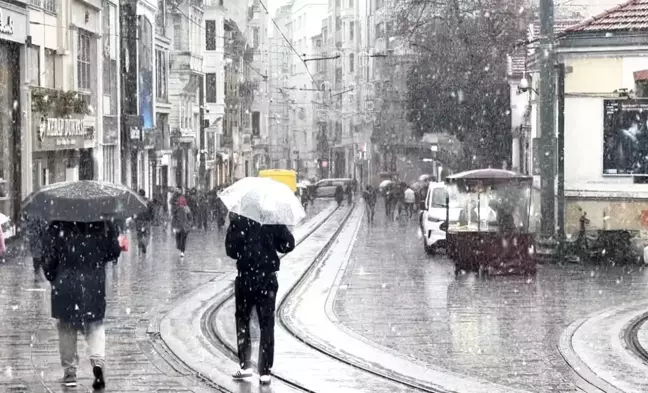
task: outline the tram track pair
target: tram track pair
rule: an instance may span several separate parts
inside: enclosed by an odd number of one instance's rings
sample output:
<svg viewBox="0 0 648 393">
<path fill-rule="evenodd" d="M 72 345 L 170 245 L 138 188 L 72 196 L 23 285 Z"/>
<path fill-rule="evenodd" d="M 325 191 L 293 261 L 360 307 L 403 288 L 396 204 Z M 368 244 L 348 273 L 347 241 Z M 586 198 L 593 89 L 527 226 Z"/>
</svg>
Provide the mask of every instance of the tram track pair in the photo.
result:
<svg viewBox="0 0 648 393">
<path fill-rule="evenodd" d="M 639 332 L 644 325 L 648 322 L 648 311 L 633 320 L 624 331 L 623 338 L 627 348 L 647 365 L 648 365 L 648 350 L 641 343 L 639 339 Z"/>
<path fill-rule="evenodd" d="M 318 352 L 356 369 L 407 387 L 415 391 L 430 393 L 446 393 L 444 391 L 421 385 L 397 376 L 365 366 L 352 360 L 327 350 L 304 339 L 282 320 L 282 311 L 296 290 L 300 288 L 313 271 L 326 256 L 350 218 L 354 210 L 352 206 L 347 213 L 333 235 L 320 250 L 317 255 L 305 271 L 287 292 L 277 307 L 277 324 L 302 344 Z M 203 317 L 202 324 L 203 332 L 211 343 L 233 360 L 238 362 L 237 349 L 232 345 L 217 331 L 215 321 L 216 316 L 235 295 L 232 293 L 210 307 Z M 273 374 L 274 378 L 301 392 L 318 393 L 293 380 L 288 376 Z M 313 233 L 323 225 L 337 210 L 324 220 L 311 231 L 302 241 L 306 240 Z"/>
</svg>

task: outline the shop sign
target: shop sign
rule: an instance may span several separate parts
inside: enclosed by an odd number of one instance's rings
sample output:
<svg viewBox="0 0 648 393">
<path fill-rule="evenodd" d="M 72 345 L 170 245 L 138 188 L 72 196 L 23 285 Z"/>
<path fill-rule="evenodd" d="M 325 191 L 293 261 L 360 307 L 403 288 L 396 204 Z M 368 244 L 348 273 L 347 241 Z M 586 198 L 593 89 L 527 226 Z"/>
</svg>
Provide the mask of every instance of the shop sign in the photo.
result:
<svg viewBox="0 0 648 393">
<path fill-rule="evenodd" d="M 84 148 L 86 141 L 92 141 L 94 138 L 94 127 L 86 127 L 82 119 L 47 118 L 43 117 L 39 119 L 36 116 L 35 123 L 37 124 L 35 128 L 36 139 L 34 145 L 34 150 L 39 151 L 47 151 Z"/>
<path fill-rule="evenodd" d="M 10 6 L 3 4 L 0 8 L 0 38 L 24 44 L 27 37 L 27 16 L 13 9 L 7 8 Z"/>
<path fill-rule="evenodd" d="M 137 127 L 130 127 L 130 139 L 134 141 L 141 141 L 142 139 L 142 132 L 141 128 Z"/>
</svg>

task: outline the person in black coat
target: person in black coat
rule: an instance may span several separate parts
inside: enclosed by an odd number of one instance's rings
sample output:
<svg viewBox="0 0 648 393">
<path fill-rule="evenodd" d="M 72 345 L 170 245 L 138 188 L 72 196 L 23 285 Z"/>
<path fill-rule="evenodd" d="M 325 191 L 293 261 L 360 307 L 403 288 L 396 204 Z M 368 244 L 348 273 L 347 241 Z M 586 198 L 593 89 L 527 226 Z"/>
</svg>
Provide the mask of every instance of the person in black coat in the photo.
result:
<svg viewBox="0 0 648 393">
<path fill-rule="evenodd" d="M 87 223 L 53 222 L 48 227 L 43 250 L 43 271 L 52 288 L 51 297 L 52 317 L 58 320 L 59 346 L 61 363 L 64 369 L 64 376 L 62 382 L 65 386 L 72 387 L 76 386 L 76 374 L 78 362 L 77 351 L 77 336 L 79 332 L 83 333 L 87 343 L 94 376 L 93 388 L 102 389 L 105 385 L 104 379 L 105 347 L 105 331 L 103 322 L 106 308 L 106 284 L 105 263 L 118 259 L 121 250 L 118 241 L 119 232 L 115 224 L 103 222 Z"/>
<path fill-rule="evenodd" d="M 295 248 L 295 241 L 293 236 L 285 225 L 262 225 L 245 217 L 231 213 L 225 244 L 227 255 L 237 261 L 238 276 L 235 280 L 235 297 L 236 309 L 235 314 L 237 334 L 238 354 L 240 369 L 232 376 L 236 379 L 242 379 L 252 376 L 251 358 L 250 319 L 253 308 L 255 308 L 259 319 L 260 339 L 258 369 L 261 384 L 270 384 L 270 373 L 274 359 L 274 330 L 276 293 L 278 289 L 277 272 L 280 266 L 280 259 L 277 253 L 289 253 Z"/>
</svg>

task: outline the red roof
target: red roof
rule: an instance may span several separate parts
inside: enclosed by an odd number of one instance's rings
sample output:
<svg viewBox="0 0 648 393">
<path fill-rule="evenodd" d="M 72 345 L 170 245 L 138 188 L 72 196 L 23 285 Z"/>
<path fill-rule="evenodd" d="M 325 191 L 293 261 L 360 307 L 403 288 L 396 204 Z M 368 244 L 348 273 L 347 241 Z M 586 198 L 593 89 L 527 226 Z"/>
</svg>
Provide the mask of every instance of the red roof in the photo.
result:
<svg viewBox="0 0 648 393">
<path fill-rule="evenodd" d="M 576 25 L 569 28 L 564 32 L 604 32 L 619 31 L 648 30 L 648 0 L 631 0 L 614 7 L 598 15 L 587 19 Z"/>
</svg>

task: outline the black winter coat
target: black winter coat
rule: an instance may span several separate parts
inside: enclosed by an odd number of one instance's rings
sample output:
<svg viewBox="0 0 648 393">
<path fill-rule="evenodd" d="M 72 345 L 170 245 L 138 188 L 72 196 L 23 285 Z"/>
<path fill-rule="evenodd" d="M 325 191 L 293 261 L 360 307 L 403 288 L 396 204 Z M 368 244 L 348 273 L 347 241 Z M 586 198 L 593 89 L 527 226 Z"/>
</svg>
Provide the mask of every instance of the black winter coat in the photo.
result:
<svg viewBox="0 0 648 393">
<path fill-rule="evenodd" d="M 51 301 L 52 305 L 52 317 L 73 324 L 79 328 L 90 322 L 101 320 L 105 317 L 106 303 L 106 284 L 105 263 L 117 260 L 121 252 L 118 242 L 119 233 L 115 225 L 101 222 L 97 223 L 82 223 L 54 222 L 48 229 L 46 246 L 44 250 L 44 273 L 52 287 Z"/>
<path fill-rule="evenodd" d="M 270 274 L 279 270 L 280 260 L 277 252 L 284 253 L 291 252 L 295 246 L 295 241 L 293 236 L 285 225 L 262 225 L 257 222 L 235 214 L 231 214 L 229 227 L 226 236 L 225 242 L 227 255 L 231 258 L 237 260 L 237 270 L 241 273 L 251 273 L 258 275 Z"/>
</svg>

